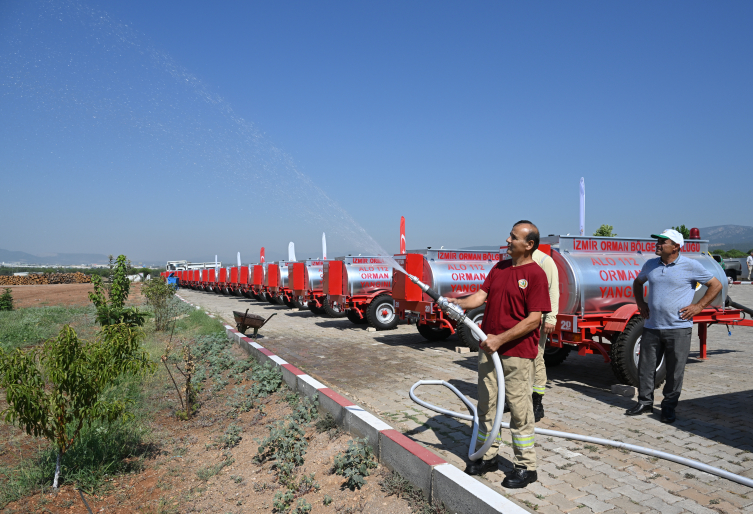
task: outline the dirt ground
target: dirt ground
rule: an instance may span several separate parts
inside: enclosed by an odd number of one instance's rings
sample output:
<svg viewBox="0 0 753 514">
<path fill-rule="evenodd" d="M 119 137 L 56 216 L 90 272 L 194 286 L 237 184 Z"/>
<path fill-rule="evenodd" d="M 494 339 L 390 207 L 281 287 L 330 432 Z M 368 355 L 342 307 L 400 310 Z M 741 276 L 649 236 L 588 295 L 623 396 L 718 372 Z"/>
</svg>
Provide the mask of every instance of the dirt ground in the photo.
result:
<svg viewBox="0 0 753 514">
<path fill-rule="evenodd" d="M 87 294 L 93 291 L 93 284 L 52 284 L 50 285 L 36 285 L 6 286 L 12 290 L 15 308 L 20 308 L 61 305 L 66 306 L 85 306 L 91 304 Z M 131 298 L 137 303 L 141 303 L 143 299 L 140 294 L 141 283 L 131 285 Z"/>
<path fill-rule="evenodd" d="M 171 514 L 194 512 L 221 513 L 274 512 L 274 494 L 287 490 L 277 482 L 274 461 L 255 462 L 260 442 L 268 435 L 273 424 L 293 411 L 285 396 L 291 393 L 283 384 L 278 392 L 260 400 L 249 412 L 235 412 L 227 401 L 241 388 L 253 384 L 247 373 L 232 379 L 225 373 L 226 386 L 220 387 L 208 377 L 199 396 L 199 409 L 190 421 L 179 421 L 175 413 L 181 406 L 173 385 L 164 372 L 150 388 L 148 404 L 154 406 L 151 427 L 153 431 L 142 472 L 114 476 L 96 496 L 85 495 L 92 512 L 123 514 L 136 512 Z M 296 477 L 313 474 L 318 488 L 297 493 L 312 506 L 311 513 L 343 514 L 368 513 L 405 514 L 413 512 L 407 500 L 385 494 L 379 483 L 391 474 L 381 465 L 374 469 L 361 490 L 352 491 L 344 486 L 345 478 L 333 473 L 334 456 L 347 449 L 351 437 L 335 428 L 319 432 L 312 423 L 303 427 L 308 444 L 304 462 L 296 471 Z M 87 512 L 78 491 L 72 485 L 64 485 L 56 496 L 46 489 L 7 505 L 2 511 L 9 514 L 32 513 L 64 514 Z M 6 466 L 35 453 L 40 442 L 28 437 L 16 428 L 5 425 L 0 432 L 4 444 L 0 445 L 0 458 L 8 459 Z M 222 448 L 221 440 L 232 423 L 242 427 L 240 443 L 231 448 Z M 240 361 L 248 356 L 235 345 L 225 349 Z M 206 469 L 218 469 L 217 473 L 206 480 Z M 325 506 L 325 496 L 332 498 Z"/>
</svg>

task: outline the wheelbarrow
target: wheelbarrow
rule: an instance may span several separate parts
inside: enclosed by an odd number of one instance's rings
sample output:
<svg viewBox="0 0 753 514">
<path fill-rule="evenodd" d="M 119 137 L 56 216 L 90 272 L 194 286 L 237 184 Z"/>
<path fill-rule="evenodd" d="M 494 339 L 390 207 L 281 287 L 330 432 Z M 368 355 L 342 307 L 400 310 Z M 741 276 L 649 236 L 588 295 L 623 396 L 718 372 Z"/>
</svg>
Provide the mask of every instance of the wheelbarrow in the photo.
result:
<svg viewBox="0 0 753 514">
<path fill-rule="evenodd" d="M 236 323 L 236 327 L 239 332 L 244 334 L 250 328 L 254 328 L 253 337 L 256 338 L 259 329 L 265 325 L 276 313 L 273 314 L 265 320 L 264 317 L 254 314 L 249 314 L 247 309 L 245 313 L 237 311 L 233 311 L 234 318 Z"/>
</svg>

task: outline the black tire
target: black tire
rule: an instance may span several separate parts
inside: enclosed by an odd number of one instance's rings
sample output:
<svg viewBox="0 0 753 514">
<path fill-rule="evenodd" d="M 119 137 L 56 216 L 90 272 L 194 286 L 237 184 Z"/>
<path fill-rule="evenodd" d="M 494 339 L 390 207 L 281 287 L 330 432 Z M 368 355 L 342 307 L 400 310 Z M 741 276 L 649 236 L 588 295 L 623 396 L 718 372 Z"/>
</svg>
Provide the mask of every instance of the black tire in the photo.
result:
<svg viewBox="0 0 753 514">
<path fill-rule="evenodd" d="M 347 318 L 353 323 L 358 325 L 367 324 L 369 320 L 365 316 L 361 317 L 358 312 L 354 309 L 348 309 L 346 312 Z"/>
<path fill-rule="evenodd" d="M 327 316 L 334 318 L 342 318 L 347 316 L 347 310 L 343 309 L 342 310 L 342 306 L 332 307 L 328 301 L 324 305 L 324 309 Z"/>
<path fill-rule="evenodd" d="M 384 330 L 392 330 L 398 325 L 399 319 L 395 310 L 393 298 L 388 294 L 381 294 L 371 301 L 366 311 L 366 317 L 369 325 L 379 331 Z"/>
<path fill-rule="evenodd" d="M 464 324 L 459 324 L 456 330 L 459 337 L 466 347 L 470 348 L 473 351 L 479 351 L 479 341 L 470 329 Z M 485 305 L 480 306 L 465 313 L 467 317 L 478 324 L 483 320 Z"/>
<path fill-rule="evenodd" d="M 295 307 L 299 309 L 306 309 L 307 307 L 307 303 L 305 300 L 295 299 L 294 302 Z"/>
<path fill-rule="evenodd" d="M 268 293 L 266 293 L 266 299 L 268 302 L 269 303 L 273 305 L 278 305 L 277 299 Z"/>
<path fill-rule="evenodd" d="M 451 331 L 449 328 L 441 327 L 434 325 L 421 324 L 417 324 L 417 328 L 419 332 L 423 337 L 429 341 L 442 341 L 446 339 L 451 335 Z"/>
<path fill-rule="evenodd" d="M 295 308 L 297 308 L 296 304 L 294 300 L 287 300 L 287 297 L 283 295 L 283 301 L 286 306 L 292 309 Z"/>
<path fill-rule="evenodd" d="M 639 387 L 638 372 L 638 357 L 640 353 L 640 340 L 643 332 L 644 320 L 642 317 L 638 316 L 630 320 L 622 333 L 615 338 L 611 348 L 611 364 L 614 373 L 621 382 L 625 384 Z M 660 359 L 660 363 L 656 371 L 654 388 L 659 388 L 666 378 L 666 360 L 662 354 Z"/>
<path fill-rule="evenodd" d="M 308 307 L 311 312 L 318 316 L 325 316 L 326 312 L 324 308 L 322 307 L 317 307 L 312 300 L 308 302 Z"/>
<path fill-rule="evenodd" d="M 543 356 L 546 367 L 554 367 L 559 365 L 563 363 L 566 359 L 570 352 L 570 347 L 566 346 L 560 348 L 545 346 L 544 351 L 544 356 Z"/>
<path fill-rule="evenodd" d="M 727 270 L 727 275 L 732 278 L 733 281 L 736 281 L 738 278 L 738 274 L 737 270 Z"/>
</svg>

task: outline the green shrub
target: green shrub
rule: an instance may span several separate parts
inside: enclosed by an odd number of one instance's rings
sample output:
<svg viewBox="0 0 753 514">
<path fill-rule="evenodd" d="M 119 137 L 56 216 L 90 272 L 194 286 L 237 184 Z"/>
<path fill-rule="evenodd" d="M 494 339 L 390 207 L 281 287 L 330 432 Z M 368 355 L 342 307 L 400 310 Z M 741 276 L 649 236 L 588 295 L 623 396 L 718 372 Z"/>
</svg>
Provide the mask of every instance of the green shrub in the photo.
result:
<svg viewBox="0 0 753 514">
<path fill-rule="evenodd" d="M 0 295 L 0 311 L 13 311 L 13 303 L 12 290 L 6 287 L 2 295 Z"/>
<path fill-rule="evenodd" d="M 146 281 L 142 287 L 141 292 L 147 299 L 147 303 L 154 313 L 155 323 L 155 330 L 160 331 L 167 330 L 172 317 L 176 315 L 171 307 L 175 304 L 171 301 L 175 294 L 176 289 L 173 284 L 169 284 L 161 277 L 157 276 Z M 179 303 L 185 304 L 184 301 Z"/>
<path fill-rule="evenodd" d="M 354 440 L 349 442 L 348 449 L 344 452 L 337 455 L 334 462 L 334 473 L 346 477 L 346 486 L 352 490 L 359 489 L 365 484 L 365 477 L 370 475 L 369 470 L 378 467 L 373 454 L 373 450 L 367 444 L 367 438 Z"/>
<path fill-rule="evenodd" d="M 101 326 L 124 324 L 131 326 L 142 326 L 146 318 L 145 313 L 134 307 L 126 308 L 125 303 L 128 297 L 130 288 L 130 281 L 127 277 L 128 273 L 129 263 L 124 255 L 119 255 L 113 270 L 112 280 L 109 289 L 105 288 L 99 276 L 92 276 L 92 283 L 95 291 L 89 293 L 90 300 L 96 308 L 97 312 L 96 319 Z"/>
</svg>

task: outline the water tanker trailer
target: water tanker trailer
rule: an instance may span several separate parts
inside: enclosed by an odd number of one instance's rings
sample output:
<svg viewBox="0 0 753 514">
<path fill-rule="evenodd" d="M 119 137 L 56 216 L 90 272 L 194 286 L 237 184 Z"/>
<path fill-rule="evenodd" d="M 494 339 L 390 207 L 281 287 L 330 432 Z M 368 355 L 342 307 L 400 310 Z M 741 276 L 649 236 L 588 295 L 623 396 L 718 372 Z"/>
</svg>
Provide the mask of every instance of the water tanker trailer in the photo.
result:
<svg viewBox="0 0 753 514">
<path fill-rule="evenodd" d="M 351 322 L 358 324 L 368 324 L 379 330 L 393 329 L 399 321 L 396 315 L 392 294 L 392 283 L 393 267 L 389 259 L 379 256 L 348 256 L 325 262 L 323 291 L 326 296 L 324 308 L 328 315 L 339 318 L 344 312 Z"/>
<path fill-rule="evenodd" d="M 428 248 L 424 250 L 409 251 L 404 254 L 395 256 L 395 260 L 410 274 L 415 276 L 421 281 L 446 298 L 463 298 L 478 291 L 492 267 L 497 264 L 500 256 L 498 252 Z M 395 271 L 393 275 L 393 295 L 397 316 L 416 325 L 420 334 L 430 341 L 444 340 L 457 331 L 459 336 L 470 348 L 479 345 L 465 326 L 458 328 L 455 321 L 450 318 L 442 311 L 436 308 L 433 300 L 401 272 Z M 483 314 L 473 313 L 468 315 L 475 322 L 481 321 Z"/>
<path fill-rule="evenodd" d="M 251 284 L 251 293 L 254 298 L 259 301 L 267 301 L 266 288 L 266 263 L 262 263 L 253 265 L 252 272 L 250 280 Z"/>
<path fill-rule="evenodd" d="M 647 260 L 655 257 L 655 239 L 559 236 L 542 238 L 539 249 L 551 256 L 558 269 L 560 290 L 559 309 L 555 330 L 549 337 L 544 356 L 547 367 L 561 364 L 573 350 L 580 355 L 600 354 L 606 363 L 610 363 L 615 374 L 621 382 L 638 386 L 638 363 L 644 320 L 639 314 L 633 296 L 632 284 Z M 717 298 L 692 321 L 699 325 L 700 359 L 707 359 L 706 344 L 707 328 L 709 324 L 744 325 L 753 327 L 753 321 L 743 319 L 741 310 L 724 306 L 729 286 L 721 268 L 708 253 L 708 240 L 687 240 L 683 248 L 682 255 L 697 261 L 722 283 L 723 289 Z M 419 295 L 396 273 L 395 296 L 399 288 L 407 291 L 405 300 L 396 301 L 398 312 L 406 311 L 406 318 L 431 319 L 431 307 L 427 307 L 424 296 L 417 300 Z M 408 272 L 415 275 L 411 270 L 420 271 L 431 281 L 436 267 L 426 259 L 422 262 L 409 254 L 398 258 L 398 263 L 403 259 Z M 473 349 L 478 350 L 478 342 L 472 334 L 458 331 L 463 342 Z M 663 358 L 657 369 L 656 386 L 660 385 L 666 377 L 666 365 Z M 480 323 L 483 319 L 483 306 L 466 313 L 468 317 Z M 698 283 L 693 302 L 697 302 L 705 293 L 706 287 Z M 506 247 L 501 247 L 501 256 L 506 259 Z M 464 295 L 472 294 L 476 289 L 469 288 Z M 648 295 L 648 282 L 644 287 L 644 296 Z M 418 311 L 423 307 L 427 312 Z"/>
<path fill-rule="evenodd" d="M 320 259 L 308 259 L 304 261 L 292 263 L 288 266 L 289 274 L 288 278 L 289 288 L 291 289 L 294 303 L 299 308 L 307 308 L 316 314 L 320 315 L 324 314 L 322 303 L 324 301 L 322 285 L 324 260 Z"/>
<path fill-rule="evenodd" d="M 287 261 L 276 261 L 267 265 L 267 271 L 265 279 L 266 292 L 270 303 L 274 304 L 285 305 L 292 308 L 296 306 L 293 301 L 293 296 L 292 292 L 288 286 L 288 273 L 289 275 L 288 265 L 293 263 Z"/>
</svg>

